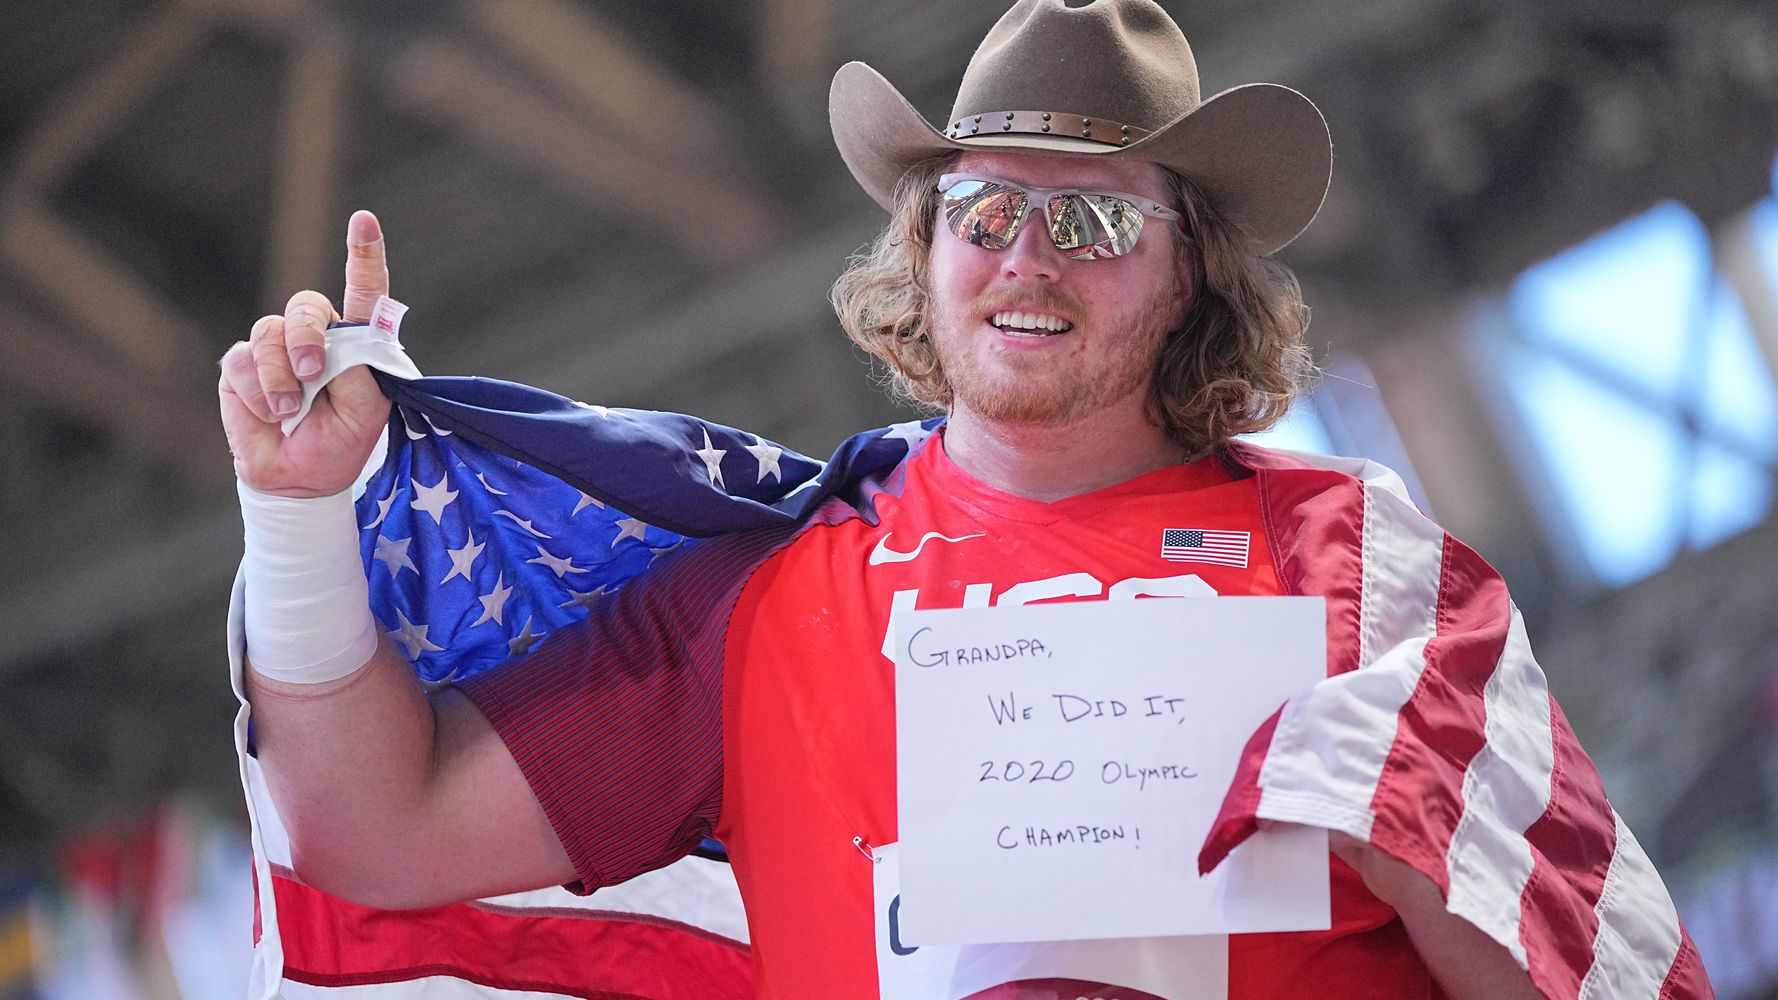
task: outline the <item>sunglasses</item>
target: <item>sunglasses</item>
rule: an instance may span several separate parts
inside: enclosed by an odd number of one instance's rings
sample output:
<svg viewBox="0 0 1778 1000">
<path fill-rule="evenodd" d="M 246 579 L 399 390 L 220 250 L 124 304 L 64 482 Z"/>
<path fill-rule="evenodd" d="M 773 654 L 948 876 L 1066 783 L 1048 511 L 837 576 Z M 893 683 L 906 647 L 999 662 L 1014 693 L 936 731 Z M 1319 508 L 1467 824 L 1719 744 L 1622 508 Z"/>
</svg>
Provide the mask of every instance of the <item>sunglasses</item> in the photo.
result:
<svg viewBox="0 0 1778 1000">
<path fill-rule="evenodd" d="M 1151 200 L 1122 192 L 1026 188 L 1000 178 L 980 174 L 952 173 L 941 176 L 937 189 L 943 195 L 942 210 L 945 226 L 962 241 L 991 250 L 1002 250 L 1014 242 L 1032 202 L 1042 204 L 1050 239 L 1063 254 L 1074 261 L 1118 258 L 1134 250 L 1146 216 L 1183 224 L 1182 214 Z"/>
</svg>

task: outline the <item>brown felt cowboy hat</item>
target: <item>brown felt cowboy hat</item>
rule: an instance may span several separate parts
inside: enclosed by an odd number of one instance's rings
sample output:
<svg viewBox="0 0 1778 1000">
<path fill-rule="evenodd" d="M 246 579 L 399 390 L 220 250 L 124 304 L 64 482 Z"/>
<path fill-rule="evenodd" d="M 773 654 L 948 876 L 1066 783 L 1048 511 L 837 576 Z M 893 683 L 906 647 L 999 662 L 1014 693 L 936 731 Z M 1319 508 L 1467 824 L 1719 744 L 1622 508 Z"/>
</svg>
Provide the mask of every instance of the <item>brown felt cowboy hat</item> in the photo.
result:
<svg viewBox="0 0 1778 1000">
<path fill-rule="evenodd" d="M 1195 59 L 1182 31 L 1153 0 L 1020 0 L 994 25 L 969 62 L 945 130 L 934 129 L 882 75 L 860 61 L 846 64 L 835 74 L 830 93 L 830 121 L 839 151 L 857 180 L 874 200 L 887 208 L 899 178 L 915 163 L 946 151 L 1003 147 L 1137 158 L 1171 167 L 1192 180 L 1270 254 L 1292 242 L 1314 218 L 1326 194 L 1331 174 L 1331 145 L 1326 123 L 1316 106 L 1296 90 L 1266 82 L 1238 86 L 1201 101 Z"/>
</svg>

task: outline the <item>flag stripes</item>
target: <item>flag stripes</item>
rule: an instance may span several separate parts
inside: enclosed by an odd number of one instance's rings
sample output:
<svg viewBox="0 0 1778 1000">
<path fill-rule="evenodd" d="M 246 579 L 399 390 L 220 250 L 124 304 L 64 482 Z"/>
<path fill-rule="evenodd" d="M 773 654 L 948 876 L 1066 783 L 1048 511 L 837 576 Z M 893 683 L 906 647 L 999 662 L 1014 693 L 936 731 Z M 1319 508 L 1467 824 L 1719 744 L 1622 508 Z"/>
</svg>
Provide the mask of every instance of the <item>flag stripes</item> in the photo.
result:
<svg viewBox="0 0 1778 1000">
<path fill-rule="evenodd" d="M 1523 923 L 1520 936 L 1526 941 L 1533 981 L 1548 992 L 1561 997 L 1575 996 L 1581 980 L 1594 961 L 1593 943 L 1600 929 L 1595 911 L 1606 889 L 1609 868 L 1618 849 L 1615 819 L 1600 779 L 1554 700 L 1549 703 L 1552 737 L 1552 783 L 1549 807 L 1524 834 L 1537 853 L 1537 868 L 1522 899 Z M 1665 896 L 1665 889 L 1657 884 L 1654 890 Z"/>
<path fill-rule="evenodd" d="M 1436 630 L 1424 647 L 1424 664 L 1412 694 L 1401 710 L 1398 730 L 1371 805 L 1377 817 L 1370 839 L 1378 847 L 1428 873 L 1443 891 L 1450 887 L 1446 856 L 1462 812 L 1462 787 L 1466 768 L 1483 747 L 1486 719 L 1482 692 L 1503 647 L 1509 608 L 1503 583 L 1480 572 L 1471 553 L 1447 537 L 1444 541 Z M 1371 530 L 1388 529 L 1380 519 Z M 1367 567 L 1367 572 L 1387 571 L 1382 567 Z"/>
<path fill-rule="evenodd" d="M 1324 593 L 1329 599 L 1330 679 L 1281 708 L 1275 725 L 1255 736 L 1199 862 L 1209 869 L 1256 828 L 1258 818 L 1322 825 L 1362 837 L 1431 878 L 1445 892 L 1448 906 L 1510 950 L 1545 996 L 1687 998 L 1713 995 L 1660 879 L 1605 797 L 1598 775 L 1552 697 L 1502 582 L 1480 557 L 1433 526 L 1401 496 L 1353 464 L 1333 474 L 1301 459 L 1237 445 L 1236 457 L 1255 469 L 1273 536 L 1270 540 L 1287 593 Z M 1340 583 L 1355 559 L 1361 564 L 1357 595 Z"/>
<path fill-rule="evenodd" d="M 1682 924 L 1679 928 L 1681 942 L 1679 951 L 1661 987 L 1659 996 L 1663 998 L 1693 996 L 1712 996 L 1702 963 L 1688 930 Z M 1699 991 L 1702 983 L 1703 991 Z"/>
<path fill-rule="evenodd" d="M 1464 776 L 1462 794 L 1465 810 L 1452 835 L 1444 862 L 1448 874 L 1447 907 L 1504 943 L 1521 966 L 1529 962 L 1521 938 L 1519 900 L 1534 871 L 1536 858 L 1522 833 L 1547 811 L 1554 765 L 1547 688 L 1531 657 L 1521 618 L 1514 609 L 1506 647 L 1484 689 L 1485 741 Z M 1471 808 L 1471 803 L 1492 796 L 1494 810 Z"/>
<path fill-rule="evenodd" d="M 440 988 L 452 996 L 501 997 L 532 992 L 581 998 L 633 997 L 738 1000 L 752 995 L 747 945 L 694 926 L 645 914 L 613 910 L 555 908 L 532 911 L 460 904 L 401 912 L 401 920 L 389 920 L 387 913 L 326 895 L 282 873 L 273 879 L 283 926 L 285 978 L 316 987 L 346 987 L 447 977 L 460 981 Z M 418 995 L 412 984 L 400 996 Z"/>
<path fill-rule="evenodd" d="M 1419 515 L 1404 531 L 1377 540 L 1384 563 L 1368 558 L 1362 566 L 1391 565 L 1395 571 L 1385 575 L 1361 570 L 1353 574 L 1362 584 L 1355 610 L 1358 618 L 1356 659 L 1333 666 L 1344 693 L 1333 686 L 1319 687 L 1287 706 L 1280 725 L 1292 738 L 1274 743 L 1259 780 L 1271 803 L 1277 801 L 1271 790 L 1295 786 L 1283 776 L 1319 774 L 1337 803 L 1366 803 L 1380 782 L 1397 733 L 1400 714 L 1425 667 L 1424 650 L 1432 628 L 1443 561 L 1442 532 Z M 1349 501 L 1363 516 L 1345 521 L 1354 536 L 1378 516 L 1376 508 L 1399 500 L 1352 482 L 1340 488 L 1354 493 Z M 1367 838 L 1375 813 L 1364 807 L 1351 834 Z M 1388 610 L 1406 608 L 1408 614 L 1389 614 Z"/>
<path fill-rule="evenodd" d="M 1592 962 L 1575 991 L 1579 998 L 1656 998 L 1662 994 L 1666 969 L 1678 959 L 1682 944 L 1677 915 L 1654 869 L 1630 830 L 1614 812 L 1615 848 L 1594 913 L 1598 929 L 1592 941 Z M 1639 956 L 1651 956 L 1658 961 L 1638 961 Z"/>
</svg>

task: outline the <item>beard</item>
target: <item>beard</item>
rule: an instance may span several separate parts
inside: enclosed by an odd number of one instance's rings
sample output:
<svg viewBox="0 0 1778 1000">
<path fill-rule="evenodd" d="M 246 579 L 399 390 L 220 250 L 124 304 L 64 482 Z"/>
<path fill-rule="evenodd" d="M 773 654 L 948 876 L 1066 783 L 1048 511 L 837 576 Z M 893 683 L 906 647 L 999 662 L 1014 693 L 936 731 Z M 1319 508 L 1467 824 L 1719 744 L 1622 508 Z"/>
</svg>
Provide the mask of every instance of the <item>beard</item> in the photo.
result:
<svg viewBox="0 0 1778 1000">
<path fill-rule="evenodd" d="M 1065 425 L 1122 399 L 1152 383 L 1167 331 L 1176 287 L 1154 298 L 1132 320 L 1136 334 L 1109 354 L 1059 359 L 1038 352 L 996 351 L 991 364 L 971 348 L 972 332 L 967 329 L 981 317 L 1018 303 L 988 296 L 958 311 L 935 306 L 933 339 L 942 372 L 950 388 L 954 409 L 958 403 L 994 422 L 1052 427 Z M 1035 296 L 1038 308 L 1076 318 L 1075 329 L 1057 336 L 1095 336 L 1101 333 L 1085 323 L 1085 311 L 1072 299 L 1045 287 Z"/>
</svg>

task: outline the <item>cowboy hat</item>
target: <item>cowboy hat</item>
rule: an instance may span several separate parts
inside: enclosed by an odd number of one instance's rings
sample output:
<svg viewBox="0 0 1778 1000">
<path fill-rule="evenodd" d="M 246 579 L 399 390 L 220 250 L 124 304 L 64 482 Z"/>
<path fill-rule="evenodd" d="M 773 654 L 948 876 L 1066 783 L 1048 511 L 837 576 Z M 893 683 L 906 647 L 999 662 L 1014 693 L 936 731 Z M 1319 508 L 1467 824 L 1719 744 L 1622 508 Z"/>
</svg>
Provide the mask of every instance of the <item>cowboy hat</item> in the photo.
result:
<svg viewBox="0 0 1778 1000">
<path fill-rule="evenodd" d="M 913 164 L 941 153 L 987 147 L 1115 156 L 1159 163 L 1190 178 L 1220 210 L 1248 232 L 1268 255 L 1293 241 L 1319 212 L 1331 175 L 1331 142 L 1324 118 L 1309 98 L 1285 86 L 1263 83 L 1238 86 L 1201 101 L 1195 59 L 1181 30 L 1154 0 L 1019 0 L 992 28 L 969 61 L 946 129 L 936 129 L 878 72 L 861 62 L 849 62 L 835 74 L 830 93 L 830 123 L 842 158 L 868 195 L 887 209 L 896 183 Z"/>
</svg>

